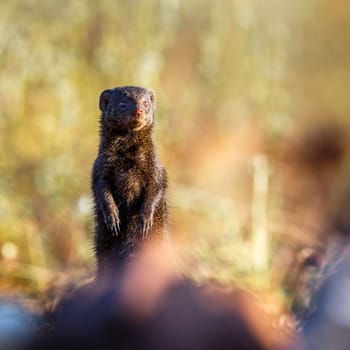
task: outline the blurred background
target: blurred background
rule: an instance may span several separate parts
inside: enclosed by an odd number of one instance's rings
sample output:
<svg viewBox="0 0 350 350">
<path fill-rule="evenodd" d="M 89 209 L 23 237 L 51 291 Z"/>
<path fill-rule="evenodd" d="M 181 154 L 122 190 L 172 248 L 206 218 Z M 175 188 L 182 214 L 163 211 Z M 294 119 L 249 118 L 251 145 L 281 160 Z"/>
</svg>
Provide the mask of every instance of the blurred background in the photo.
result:
<svg viewBox="0 0 350 350">
<path fill-rule="evenodd" d="M 273 293 L 273 304 L 295 305 L 300 288 L 304 288 L 299 271 L 304 266 L 318 266 L 319 255 L 327 255 L 324 242 L 340 232 L 350 204 L 346 201 L 349 184 L 350 161 L 347 153 L 350 101 L 348 95 L 350 76 L 350 3 L 326 0 L 292 1 L 260 0 L 192 0 L 72 1 L 13 0 L 0 2 L 0 260 L 0 295 L 18 295 L 38 302 L 53 287 L 73 281 L 78 283 L 94 270 L 92 201 L 90 189 L 90 174 L 98 144 L 98 96 L 103 89 L 125 85 L 138 85 L 152 88 L 157 96 L 155 137 L 161 157 L 169 176 L 170 234 L 179 256 L 179 269 L 197 281 L 216 280 L 229 286 L 239 285 L 259 293 Z"/>
</svg>

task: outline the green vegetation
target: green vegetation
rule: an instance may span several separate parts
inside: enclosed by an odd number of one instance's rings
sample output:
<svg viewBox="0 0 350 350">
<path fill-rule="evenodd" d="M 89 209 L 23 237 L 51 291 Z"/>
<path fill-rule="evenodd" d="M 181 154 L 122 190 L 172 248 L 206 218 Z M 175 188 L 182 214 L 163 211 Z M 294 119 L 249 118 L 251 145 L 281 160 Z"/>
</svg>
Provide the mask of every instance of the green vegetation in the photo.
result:
<svg viewBox="0 0 350 350">
<path fill-rule="evenodd" d="M 215 278 L 228 283 L 236 282 L 268 290 L 279 290 L 282 277 L 274 282 L 276 258 L 286 242 L 298 241 L 300 246 L 308 244 L 285 232 L 283 177 L 279 171 L 279 153 L 289 134 L 298 126 L 317 125 L 327 119 L 348 127 L 350 63 L 350 5 L 329 0 L 289 1 L 232 0 L 228 1 L 191 0 L 73 1 L 14 0 L 0 2 L 0 136 L 0 256 L 2 263 L 0 288 L 43 292 L 50 284 L 84 275 L 94 264 L 92 249 L 92 205 L 90 193 L 90 170 L 95 157 L 98 141 L 98 95 L 104 88 L 125 85 L 149 86 L 158 94 L 156 137 L 162 160 L 168 170 L 170 181 L 171 233 L 183 257 L 182 266 L 197 279 Z M 349 162 L 345 160 L 344 167 L 327 181 L 331 193 L 345 189 Z"/>
</svg>

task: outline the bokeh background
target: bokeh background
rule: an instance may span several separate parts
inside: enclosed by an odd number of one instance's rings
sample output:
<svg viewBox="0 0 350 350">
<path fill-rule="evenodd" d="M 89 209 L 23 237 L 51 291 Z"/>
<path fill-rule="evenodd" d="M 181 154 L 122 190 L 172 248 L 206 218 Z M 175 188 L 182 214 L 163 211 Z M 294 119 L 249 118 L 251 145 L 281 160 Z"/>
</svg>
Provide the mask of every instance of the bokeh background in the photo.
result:
<svg viewBox="0 0 350 350">
<path fill-rule="evenodd" d="M 37 298 L 54 286 L 73 280 L 78 283 L 94 266 L 92 243 L 93 228 L 90 174 L 98 144 L 98 96 L 103 89 L 123 85 L 138 85 L 152 88 L 157 96 L 155 137 L 161 157 L 169 176 L 170 233 L 179 255 L 179 268 L 198 281 L 214 279 L 230 285 L 239 284 L 255 290 L 272 292 L 294 302 L 293 282 L 285 281 L 298 267 L 300 253 L 309 256 L 319 249 L 334 222 L 349 185 L 350 162 L 346 151 L 349 126 L 350 36 L 350 4 L 340 1 L 321 0 L 295 1 L 267 0 L 190 0 L 75 1 L 1 0 L 0 5 L 0 225 L 0 293 L 16 293 Z"/>
</svg>

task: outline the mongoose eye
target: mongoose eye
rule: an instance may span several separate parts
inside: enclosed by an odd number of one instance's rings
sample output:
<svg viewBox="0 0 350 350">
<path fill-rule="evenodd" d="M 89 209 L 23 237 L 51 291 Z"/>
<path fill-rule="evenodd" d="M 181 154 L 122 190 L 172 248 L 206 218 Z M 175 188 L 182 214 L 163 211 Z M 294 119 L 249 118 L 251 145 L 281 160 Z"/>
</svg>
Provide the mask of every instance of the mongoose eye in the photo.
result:
<svg viewBox="0 0 350 350">
<path fill-rule="evenodd" d="M 120 111 L 125 111 L 128 107 L 128 102 L 126 101 L 121 101 L 120 103 L 119 101 L 118 107 Z"/>
<path fill-rule="evenodd" d="M 146 100 L 143 101 L 143 105 L 147 110 L 149 107 L 149 102 Z"/>
</svg>

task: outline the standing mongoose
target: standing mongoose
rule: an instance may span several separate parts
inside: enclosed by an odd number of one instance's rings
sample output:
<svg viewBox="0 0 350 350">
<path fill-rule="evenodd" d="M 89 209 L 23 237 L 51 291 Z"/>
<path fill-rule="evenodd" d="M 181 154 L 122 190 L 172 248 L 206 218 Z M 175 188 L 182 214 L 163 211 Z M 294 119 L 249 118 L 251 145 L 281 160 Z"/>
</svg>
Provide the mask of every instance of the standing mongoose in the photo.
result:
<svg viewBox="0 0 350 350">
<path fill-rule="evenodd" d="M 154 111 L 156 106 L 155 95 L 152 91 L 141 87 L 125 86 L 103 91 L 100 96 L 99 105 L 101 111 L 100 126 L 100 142 L 97 157 L 94 164 L 92 174 L 92 189 L 95 207 L 95 251 L 99 270 L 108 264 L 111 259 L 126 261 L 139 242 L 150 236 L 154 237 L 164 234 L 167 222 L 167 203 L 166 199 L 167 183 L 167 177 L 166 172 L 159 160 L 152 136 L 152 131 L 154 123 Z"/>
</svg>

